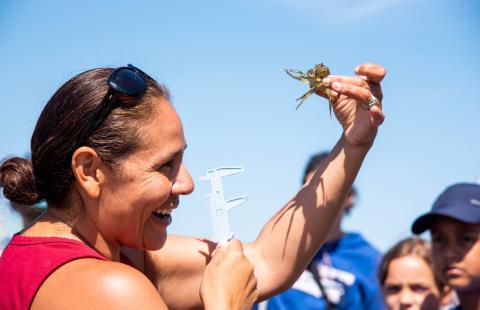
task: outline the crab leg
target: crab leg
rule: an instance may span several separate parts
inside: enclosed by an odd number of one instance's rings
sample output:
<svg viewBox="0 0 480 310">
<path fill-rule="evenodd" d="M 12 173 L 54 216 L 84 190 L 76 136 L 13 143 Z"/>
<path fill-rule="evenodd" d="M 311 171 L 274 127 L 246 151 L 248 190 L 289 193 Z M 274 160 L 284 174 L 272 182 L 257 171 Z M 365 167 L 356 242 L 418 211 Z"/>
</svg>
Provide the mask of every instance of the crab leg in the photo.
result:
<svg viewBox="0 0 480 310">
<path fill-rule="evenodd" d="M 295 79 L 299 80 L 303 82 L 305 79 L 304 74 L 303 72 L 299 70 L 289 69 L 284 69 L 285 72 L 291 77 Z"/>
<path fill-rule="evenodd" d="M 301 100 L 300 101 L 297 106 L 296 109 L 297 111 L 298 109 L 303 103 L 307 98 L 315 92 L 315 88 L 311 87 L 313 88 L 310 88 L 310 90 L 298 98 L 297 97 L 297 101 Z"/>
</svg>

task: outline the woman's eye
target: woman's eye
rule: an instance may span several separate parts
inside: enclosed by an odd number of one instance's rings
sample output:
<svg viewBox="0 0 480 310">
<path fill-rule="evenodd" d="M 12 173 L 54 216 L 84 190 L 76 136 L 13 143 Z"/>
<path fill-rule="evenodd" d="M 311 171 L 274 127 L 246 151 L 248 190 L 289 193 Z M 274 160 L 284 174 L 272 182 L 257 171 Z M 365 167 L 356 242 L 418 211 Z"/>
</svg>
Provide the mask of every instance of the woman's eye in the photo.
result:
<svg viewBox="0 0 480 310">
<path fill-rule="evenodd" d="M 175 162 L 174 164 L 174 160 L 173 160 L 168 161 L 168 162 L 158 166 L 155 170 L 160 172 L 171 171 L 169 170 L 173 169 Z"/>
<path fill-rule="evenodd" d="M 173 157 L 172 157 L 167 161 L 163 163 L 159 163 L 154 170 L 164 174 L 168 174 L 169 177 L 172 177 L 174 173 L 176 173 L 180 167 L 182 163 L 182 154 L 178 154 Z"/>
<path fill-rule="evenodd" d="M 174 167 L 174 161 L 172 161 L 174 160 L 170 161 L 163 165 L 163 168 L 170 169 Z"/>
</svg>

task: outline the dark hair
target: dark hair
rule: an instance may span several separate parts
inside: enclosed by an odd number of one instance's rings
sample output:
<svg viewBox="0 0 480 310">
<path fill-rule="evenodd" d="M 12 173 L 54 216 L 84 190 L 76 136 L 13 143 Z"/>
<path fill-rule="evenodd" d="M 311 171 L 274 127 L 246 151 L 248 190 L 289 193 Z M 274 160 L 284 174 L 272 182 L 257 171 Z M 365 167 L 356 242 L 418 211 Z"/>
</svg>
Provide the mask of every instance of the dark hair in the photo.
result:
<svg viewBox="0 0 480 310">
<path fill-rule="evenodd" d="M 424 260 L 431 269 L 435 279 L 435 282 L 440 291 L 442 292 L 443 286 L 434 273 L 431 248 L 430 243 L 418 237 L 411 237 L 400 241 L 385 253 L 380 264 L 378 276 L 381 286 L 383 286 L 385 281 L 388 274 L 388 270 L 392 261 L 397 258 L 410 255 L 418 256 L 420 258 Z"/>
<path fill-rule="evenodd" d="M 71 159 L 75 146 L 84 130 L 92 120 L 108 90 L 107 80 L 113 69 L 109 68 L 99 68 L 84 72 L 72 78 L 59 88 L 45 106 L 38 120 L 31 139 L 31 161 L 16 157 L 5 160 L 0 167 L 0 187 L 3 187 L 4 196 L 13 202 L 21 204 L 32 205 L 44 199 L 50 204 L 54 204 L 58 207 L 64 207 L 70 189 L 75 179 L 71 166 Z M 164 98 L 169 100 L 168 90 L 149 77 L 145 76 L 148 86 L 147 91 L 138 98 L 119 94 L 117 100 L 122 103 L 120 108 L 115 108 L 96 131 L 89 137 L 83 145 L 92 147 L 97 153 L 103 162 L 113 167 L 121 159 L 141 147 L 143 140 L 138 128 L 153 116 L 151 104 L 154 98 Z"/>
</svg>

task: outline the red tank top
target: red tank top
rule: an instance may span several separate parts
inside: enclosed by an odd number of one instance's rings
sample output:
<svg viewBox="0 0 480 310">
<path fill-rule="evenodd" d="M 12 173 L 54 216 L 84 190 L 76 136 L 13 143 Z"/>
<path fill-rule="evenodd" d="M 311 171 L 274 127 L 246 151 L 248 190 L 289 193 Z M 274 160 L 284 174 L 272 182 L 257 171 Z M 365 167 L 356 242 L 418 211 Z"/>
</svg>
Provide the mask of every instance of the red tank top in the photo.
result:
<svg viewBox="0 0 480 310">
<path fill-rule="evenodd" d="M 0 309 L 5 310 L 28 310 L 38 290 L 44 281 L 57 269 L 63 265 L 74 260 L 84 258 L 93 258 L 103 260 L 107 259 L 83 243 L 75 240 L 57 237 L 28 237 L 20 235 L 15 235 L 4 251 L 0 259 Z"/>
</svg>

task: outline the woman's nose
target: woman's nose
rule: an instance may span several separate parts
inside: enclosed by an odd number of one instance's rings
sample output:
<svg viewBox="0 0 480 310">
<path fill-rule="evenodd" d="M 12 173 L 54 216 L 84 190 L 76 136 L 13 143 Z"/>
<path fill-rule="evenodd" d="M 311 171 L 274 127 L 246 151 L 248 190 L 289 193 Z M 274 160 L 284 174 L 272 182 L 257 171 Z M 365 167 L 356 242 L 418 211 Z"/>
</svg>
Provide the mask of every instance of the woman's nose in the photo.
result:
<svg viewBox="0 0 480 310">
<path fill-rule="evenodd" d="M 172 194 L 179 195 L 187 195 L 191 193 L 194 189 L 194 184 L 191 176 L 188 170 L 184 165 L 183 163 L 182 163 L 175 179 L 172 186 Z"/>
</svg>

